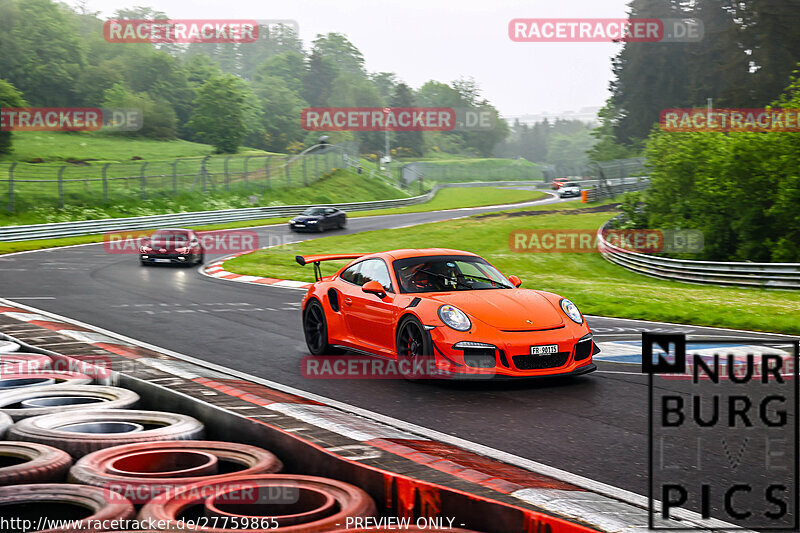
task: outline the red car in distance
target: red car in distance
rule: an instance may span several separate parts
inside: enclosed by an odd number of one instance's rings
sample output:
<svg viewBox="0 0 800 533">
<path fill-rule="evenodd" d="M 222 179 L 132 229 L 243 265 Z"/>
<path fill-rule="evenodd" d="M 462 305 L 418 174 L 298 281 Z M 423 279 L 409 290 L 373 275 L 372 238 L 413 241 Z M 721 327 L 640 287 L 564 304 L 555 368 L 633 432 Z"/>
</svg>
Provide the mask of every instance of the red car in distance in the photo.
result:
<svg viewBox="0 0 800 533">
<path fill-rule="evenodd" d="M 205 251 L 196 233 L 189 229 L 177 228 L 173 229 L 161 229 L 156 231 L 147 239 L 142 242 L 139 252 L 140 263 L 144 266 L 152 264 L 185 264 L 189 265 L 202 264 L 204 260 Z"/>
<path fill-rule="evenodd" d="M 561 177 L 563 178 L 556 178 L 552 181 L 552 185 L 551 185 L 553 190 L 557 190 L 561 188 L 562 185 L 570 181 L 570 178 L 566 177 Z"/>
</svg>

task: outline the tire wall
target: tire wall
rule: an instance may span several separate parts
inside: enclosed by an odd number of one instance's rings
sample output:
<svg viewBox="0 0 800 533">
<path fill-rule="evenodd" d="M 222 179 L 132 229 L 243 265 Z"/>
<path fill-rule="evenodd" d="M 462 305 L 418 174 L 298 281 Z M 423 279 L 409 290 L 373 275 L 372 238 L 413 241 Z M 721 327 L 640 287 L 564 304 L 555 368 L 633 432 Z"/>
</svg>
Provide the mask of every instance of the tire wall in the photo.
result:
<svg viewBox="0 0 800 533">
<path fill-rule="evenodd" d="M 591 530 L 550 516 L 537 514 L 538 522 L 532 517 L 534 512 L 511 505 L 478 498 L 471 494 L 464 493 L 380 470 L 342 458 L 312 444 L 298 439 L 293 435 L 229 411 L 224 411 L 189 397 L 177 394 L 147 382 L 121 374 L 119 386 L 133 390 L 142 397 L 142 409 L 156 409 L 160 406 L 169 405 L 174 412 L 190 415 L 204 422 L 208 440 L 226 440 L 235 435 L 238 442 L 265 448 L 277 455 L 284 464 L 284 471 L 338 479 L 361 488 L 371 495 L 377 504 L 379 513 L 391 516 L 407 516 L 418 517 L 422 508 L 464 520 L 469 528 L 479 531 L 502 531 L 566 533 Z M 432 510 L 431 504 L 439 508 Z"/>
</svg>

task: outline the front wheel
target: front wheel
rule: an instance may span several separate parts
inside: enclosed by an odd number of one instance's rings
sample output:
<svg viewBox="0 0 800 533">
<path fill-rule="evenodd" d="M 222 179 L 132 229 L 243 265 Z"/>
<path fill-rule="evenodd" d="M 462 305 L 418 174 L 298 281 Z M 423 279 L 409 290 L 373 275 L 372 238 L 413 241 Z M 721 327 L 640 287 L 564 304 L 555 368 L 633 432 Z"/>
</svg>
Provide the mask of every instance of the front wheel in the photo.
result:
<svg viewBox="0 0 800 533">
<path fill-rule="evenodd" d="M 397 331 L 397 348 L 398 364 L 403 377 L 413 382 L 426 377 L 433 377 L 435 373 L 435 360 L 432 340 L 429 333 L 423 326 L 416 317 L 410 316 L 401 321 Z"/>
<path fill-rule="evenodd" d="M 324 311 L 320 303 L 316 300 L 312 300 L 307 306 L 303 314 L 303 326 L 306 343 L 310 353 L 314 356 L 340 353 L 341 351 L 330 345 L 328 341 L 328 336 L 327 323 Z"/>
</svg>

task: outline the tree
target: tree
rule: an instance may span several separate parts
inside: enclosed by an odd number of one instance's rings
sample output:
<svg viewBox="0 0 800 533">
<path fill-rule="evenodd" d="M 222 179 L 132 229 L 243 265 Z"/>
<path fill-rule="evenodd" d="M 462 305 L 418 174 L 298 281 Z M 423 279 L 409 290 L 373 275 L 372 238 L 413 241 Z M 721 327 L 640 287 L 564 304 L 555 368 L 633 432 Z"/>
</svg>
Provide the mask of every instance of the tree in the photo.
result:
<svg viewBox="0 0 800 533">
<path fill-rule="evenodd" d="M 232 75 L 224 75 L 212 78 L 201 87 L 194 102 L 194 111 L 187 126 L 193 137 L 199 141 L 213 145 L 218 153 L 236 153 L 245 134 L 245 103 L 247 96 L 242 80 Z"/>
<path fill-rule="evenodd" d="M 370 74 L 369 78 L 375 86 L 384 101 L 390 101 L 395 93 L 398 85 L 400 83 L 395 74 L 388 72 L 381 72 L 379 73 Z"/>
<path fill-rule="evenodd" d="M 366 76 L 363 54 L 348 40 L 346 36 L 340 33 L 333 32 L 324 35 L 320 35 L 313 41 L 312 54 L 316 53 L 321 57 L 326 58 L 332 61 L 339 71 L 348 73 L 353 75 Z"/>
<path fill-rule="evenodd" d="M 376 88 L 366 77 L 359 76 L 347 71 L 341 71 L 333 84 L 333 89 L 327 105 L 338 107 L 383 107 L 386 103 L 381 97 Z M 383 152 L 385 148 L 385 131 L 358 131 L 352 135 L 362 144 L 362 150 L 369 152 Z"/>
<path fill-rule="evenodd" d="M 263 148 L 270 151 L 280 152 L 284 151 L 290 146 L 303 140 L 305 133 L 301 126 L 300 117 L 303 109 L 307 104 L 293 91 L 288 88 L 282 79 L 269 76 L 260 76 L 254 83 L 254 90 L 259 100 L 259 104 L 263 114 L 262 123 L 265 131 Z"/>
<path fill-rule="evenodd" d="M 424 145 L 423 132 L 419 131 L 402 131 L 396 133 L 394 142 L 398 148 L 404 148 L 409 151 L 411 155 L 418 156 L 422 156 L 424 151 Z M 410 87 L 404 83 L 398 83 L 396 86 L 390 102 L 391 106 L 401 108 L 405 108 L 414 107 L 414 94 Z"/>
<path fill-rule="evenodd" d="M 308 61 L 308 66 L 303 85 L 303 95 L 308 104 L 314 107 L 326 106 L 331 93 L 333 92 L 334 82 L 338 74 L 338 70 L 333 60 L 324 56 L 319 51 L 313 50 Z"/>
<path fill-rule="evenodd" d="M 12 85 L 0 78 L 0 108 L 15 108 L 24 107 L 26 104 L 20 92 Z M 4 154 L 8 154 L 13 151 L 12 144 L 12 133 L 8 131 L 0 131 L 0 155 Z"/>
<path fill-rule="evenodd" d="M 31 105 L 42 106 L 68 106 L 79 103 L 74 86 L 85 61 L 83 45 L 78 36 L 74 16 L 64 7 L 47 0 L 0 0 L 0 74 L 20 91 Z"/>
<path fill-rule="evenodd" d="M 236 47 L 240 67 L 239 72 L 246 80 L 252 80 L 263 63 L 267 60 L 278 55 L 294 55 L 303 56 L 302 42 L 293 26 L 281 24 L 259 27 L 259 39 L 251 43 L 242 43 Z"/>
<path fill-rule="evenodd" d="M 293 51 L 289 51 L 284 53 L 272 56 L 264 61 L 258 68 L 254 76 L 255 81 L 265 77 L 271 77 L 280 79 L 284 86 L 299 96 L 303 91 L 303 80 L 306 74 L 306 67 L 303 55 Z"/>
<path fill-rule="evenodd" d="M 155 100 L 146 93 L 133 93 L 121 84 L 117 84 L 104 93 L 103 107 L 112 108 L 133 108 L 141 111 L 143 116 L 143 127 L 139 131 L 131 132 L 116 132 L 115 135 L 138 136 L 163 140 L 176 138 L 177 132 L 177 120 L 176 115 L 170 104 L 162 99 Z"/>
<path fill-rule="evenodd" d="M 658 122 L 661 109 L 690 105 L 689 96 L 690 77 L 687 65 L 687 49 L 694 43 L 660 42 L 625 42 L 621 51 L 613 60 L 612 68 L 615 78 L 612 84 L 612 106 L 618 113 L 615 123 L 615 136 L 619 142 L 629 144 L 635 139 L 646 138 L 654 124 Z M 680 0 L 631 0 L 630 18 L 678 18 L 685 15 L 674 3 Z"/>
</svg>

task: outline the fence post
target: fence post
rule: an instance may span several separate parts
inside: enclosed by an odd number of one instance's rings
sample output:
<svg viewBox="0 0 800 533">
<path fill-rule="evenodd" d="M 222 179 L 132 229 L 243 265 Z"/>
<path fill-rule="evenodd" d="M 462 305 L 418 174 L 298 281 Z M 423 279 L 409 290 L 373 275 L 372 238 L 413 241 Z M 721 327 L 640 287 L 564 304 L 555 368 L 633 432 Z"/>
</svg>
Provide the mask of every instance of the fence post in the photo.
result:
<svg viewBox="0 0 800 533">
<path fill-rule="evenodd" d="M 303 155 L 302 164 L 302 168 L 303 182 L 305 183 L 307 180 L 307 155 Z M 287 180 L 287 186 L 291 186 L 290 185 Z"/>
<path fill-rule="evenodd" d="M 207 193 L 207 170 L 206 165 L 211 156 L 207 154 L 202 161 L 201 166 L 202 189 L 203 193 Z"/>
<path fill-rule="evenodd" d="M 228 191 L 229 189 L 229 162 L 232 156 L 228 156 L 224 161 L 224 165 L 225 185 L 225 190 Z"/>
<path fill-rule="evenodd" d="M 266 175 L 265 191 L 271 189 L 270 177 L 270 169 L 269 165 L 270 161 L 270 156 L 267 156 L 265 162 L 265 177 Z"/>
<path fill-rule="evenodd" d="M 61 166 L 58 172 L 58 185 L 59 205 L 60 209 L 64 207 L 63 188 L 63 174 L 67 166 Z"/>
<path fill-rule="evenodd" d="M 245 186 L 245 190 L 248 190 L 249 188 L 248 168 L 249 158 L 253 156 L 245 156 L 244 163 L 244 174 Z"/>
<path fill-rule="evenodd" d="M 319 179 L 318 160 L 318 154 L 314 153 L 315 154 L 312 154 L 314 158 L 314 177 L 315 181 Z M 306 182 L 304 178 L 304 186 Z"/>
<path fill-rule="evenodd" d="M 140 174 L 141 192 L 141 197 L 143 200 L 146 199 L 146 180 L 145 171 L 147 166 L 147 162 L 143 162 L 142 165 Z"/>
<path fill-rule="evenodd" d="M 15 162 L 10 165 L 8 172 L 9 182 L 9 205 L 8 207 L 9 211 L 14 212 L 15 208 L 14 203 L 15 203 L 14 192 L 14 170 L 18 163 Z"/>
<path fill-rule="evenodd" d="M 173 191 L 173 195 L 177 195 L 178 193 L 177 167 L 178 163 L 179 163 L 179 159 L 176 159 L 172 164 L 172 171 Z"/>
<path fill-rule="evenodd" d="M 108 190 L 107 171 L 111 163 L 107 163 L 102 167 L 102 172 L 103 194 L 104 202 L 108 202 Z"/>
<path fill-rule="evenodd" d="M 290 161 L 290 156 L 286 154 L 285 171 L 285 175 L 288 182 L 290 179 L 290 164 L 289 159 Z"/>
</svg>

